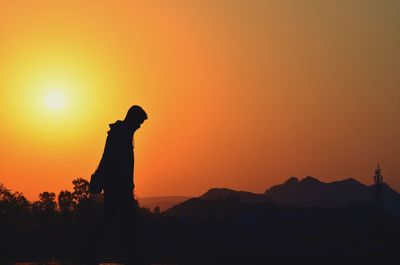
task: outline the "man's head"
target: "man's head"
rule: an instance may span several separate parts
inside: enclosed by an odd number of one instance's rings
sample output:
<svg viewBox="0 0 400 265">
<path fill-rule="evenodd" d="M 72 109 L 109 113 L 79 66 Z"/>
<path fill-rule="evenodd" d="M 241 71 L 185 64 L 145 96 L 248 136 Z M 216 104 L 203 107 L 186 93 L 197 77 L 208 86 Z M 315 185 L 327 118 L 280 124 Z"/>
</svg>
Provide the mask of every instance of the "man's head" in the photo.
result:
<svg viewBox="0 0 400 265">
<path fill-rule="evenodd" d="M 144 121 L 148 118 L 147 114 L 140 106 L 134 105 L 128 110 L 128 111 L 126 116 L 124 120 L 129 126 L 133 131 L 133 132 L 137 130 Z"/>
</svg>

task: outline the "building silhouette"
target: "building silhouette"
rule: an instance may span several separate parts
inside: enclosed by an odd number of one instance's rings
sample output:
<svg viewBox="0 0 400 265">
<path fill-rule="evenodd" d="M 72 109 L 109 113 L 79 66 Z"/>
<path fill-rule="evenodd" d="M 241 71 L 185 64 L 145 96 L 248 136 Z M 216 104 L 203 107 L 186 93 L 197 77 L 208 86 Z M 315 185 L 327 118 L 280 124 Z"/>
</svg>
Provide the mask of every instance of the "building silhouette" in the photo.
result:
<svg viewBox="0 0 400 265">
<path fill-rule="evenodd" d="M 383 203 L 382 198 L 382 191 L 383 177 L 381 168 L 379 162 L 375 171 L 374 179 L 375 195 L 375 203 L 378 207 L 382 207 Z"/>
</svg>

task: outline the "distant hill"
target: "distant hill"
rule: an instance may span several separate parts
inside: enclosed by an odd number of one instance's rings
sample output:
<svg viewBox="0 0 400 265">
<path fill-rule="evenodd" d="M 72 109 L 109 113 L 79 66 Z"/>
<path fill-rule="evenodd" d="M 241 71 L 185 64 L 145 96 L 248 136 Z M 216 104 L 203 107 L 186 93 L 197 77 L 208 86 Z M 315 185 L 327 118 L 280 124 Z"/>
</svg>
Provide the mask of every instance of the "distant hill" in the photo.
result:
<svg viewBox="0 0 400 265">
<path fill-rule="evenodd" d="M 209 200 L 223 199 L 231 197 L 235 197 L 239 198 L 241 202 L 248 203 L 257 203 L 264 202 L 268 199 L 267 198 L 266 194 L 257 194 L 245 191 L 236 191 L 231 189 L 221 188 L 212 188 L 205 193 L 199 197 L 200 199 Z"/>
<path fill-rule="evenodd" d="M 180 196 L 162 196 L 158 197 L 149 197 L 137 198 L 140 206 L 140 207 L 149 208 L 152 212 L 156 206 L 160 207 L 160 211 L 164 211 L 170 208 L 175 205 L 180 203 L 186 200 L 190 199 L 190 197 Z"/>
<path fill-rule="evenodd" d="M 308 206 L 319 206 L 326 207 L 343 206 L 349 203 L 356 202 L 372 202 L 374 194 L 372 188 L 363 184 L 354 179 L 348 179 L 327 183 L 322 182 L 315 178 L 311 177 L 307 177 L 300 180 L 295 177 L 292 177 L 282 184 L 274 186 L 265 192 L 269 196 L 275 201 L 285 205 Z"/>
<path fill-rule="evenodd" d="M 266 191 L 265 194 L 274 201 L 280 204 L 307 207 L 338 207 L 347 205 L 347 204 L 360 202 L 367 203 L 374 203 L 375 187 L 365 185 L 352 178 L 328 183 L 324 183 L 313 177 L 307 177 L 300 180 L 295 177 L 292 177 L 282 184 L 274 186 Z M 393 214 L 400 216 L 400 194 L 395 191 L 386 184 L 382 184 L 382 191 L 383 207 Z"/>
<path fill-rule="evenodd" d="M 192 198 L 182 202 L 165 211 L 165 215 L 193 219 L 217 218 L 241 214 L 254 210 L 254 206 L 268 201 L 266 194 L 257 194 L 245 191 L 240 191 L 224 188 L 212 188 L 202 195 L 198 197 Z"/>
<path fill-rule="evenodd" d="M 301 207 L 342 207 L 350 204 L 359 203 L 364 203 L 373 204 L 374 200 L 375 190 L 374 186 L 365 185 L 352 178 L 328 183 L 322 182 L 313 177 L 306 177 L 300 180 L 296 177 L 292 177 L 282 184 L 276 185 L 269 189 L 263 194 L 259 194 L 243 191 L 238 191 L 222 188 L 213 188 L 197 198 L 175 205 L 169 212 L 170 215 L 188 213 L 192 216 L 196 216 L 195 212 L 199 210 L 199 215 L 204 216 L 207 214 L 207 210 L 211 204 L 206 201 L 218 200 L 235 199 L 241 203 L 250 204 L 254 203 L 273 202 L 280 205 L 291 205 Z M 386 184 L 382 184 L 382 196 L 384 209 L 395 215 L 400 217 L 400 195 Z"/>
</svg>

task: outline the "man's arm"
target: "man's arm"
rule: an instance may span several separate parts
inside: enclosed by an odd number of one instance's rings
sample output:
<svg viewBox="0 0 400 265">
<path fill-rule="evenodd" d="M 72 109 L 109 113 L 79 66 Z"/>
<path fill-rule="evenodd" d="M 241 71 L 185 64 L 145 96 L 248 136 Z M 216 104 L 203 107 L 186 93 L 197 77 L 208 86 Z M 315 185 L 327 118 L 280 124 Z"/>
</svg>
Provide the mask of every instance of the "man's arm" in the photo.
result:
<svg viewBox="0 0 400 265">
<path fill-rule="evenodd" d="M 105 188 L 107 175 L 110 168 L 111 160 L 111 153 L 110 149 L 111 145 L 110 135 L 108 135 L 102 156 L 102 157 L 98 166 L 94 173 L 92 175 L 90 181 L 89 190 L 94 193 L 101 193 L 101 191 Z"/>
</svg>

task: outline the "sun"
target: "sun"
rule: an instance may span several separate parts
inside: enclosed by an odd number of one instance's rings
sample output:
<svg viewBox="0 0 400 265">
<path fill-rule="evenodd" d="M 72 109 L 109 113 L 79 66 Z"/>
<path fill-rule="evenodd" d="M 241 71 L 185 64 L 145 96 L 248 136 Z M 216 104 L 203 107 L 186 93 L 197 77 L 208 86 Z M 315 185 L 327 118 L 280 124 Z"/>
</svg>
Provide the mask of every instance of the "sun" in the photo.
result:
<svg viewBox="0 0 400 265">
<path fill-rule="evenodd" d="M 63 91 L 54 89 L 56 90 L 51 90 L 47 92 L 44 96 L 44 104 L 46 108 L 52 111 L 59 111 L 65 108 L 66 102 L 66 97 L 64 92 L 63 94 Z"/>
</svg>

